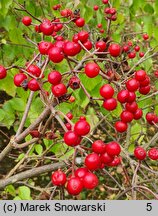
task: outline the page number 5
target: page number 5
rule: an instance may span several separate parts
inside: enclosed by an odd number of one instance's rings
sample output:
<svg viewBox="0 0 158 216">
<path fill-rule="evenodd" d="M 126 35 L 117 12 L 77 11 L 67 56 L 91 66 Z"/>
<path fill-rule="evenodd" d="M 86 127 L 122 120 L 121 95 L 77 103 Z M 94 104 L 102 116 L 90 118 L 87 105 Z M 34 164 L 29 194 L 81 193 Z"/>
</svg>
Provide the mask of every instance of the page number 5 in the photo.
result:
<svg viewBox="0 0 158 216">
<path fill-rule="evenodd" d="M 146 208 L 147 211 L 151 211 L 152 209 L 152 203 L 147 203 Z"/>
</svg>

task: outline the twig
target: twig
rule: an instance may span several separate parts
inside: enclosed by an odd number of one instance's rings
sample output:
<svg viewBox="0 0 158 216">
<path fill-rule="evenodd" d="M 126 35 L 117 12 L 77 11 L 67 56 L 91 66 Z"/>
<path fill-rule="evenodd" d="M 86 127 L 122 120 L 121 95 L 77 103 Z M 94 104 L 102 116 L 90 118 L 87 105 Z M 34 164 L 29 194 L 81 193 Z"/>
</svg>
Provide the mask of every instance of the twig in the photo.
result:
<svg viewBox="0 0 158 216">
<path fill-rule="evenodd" d="M 42 167 L 35 168 L 22 172 L 11 177 L 6 179 L 0 180 L 0 188 L 4 188 L 6 186 L 10 184 L 12 184 L 25 179 L 34 177 L 39 175 L 45 173 L 58 169 L 59 167 L 61 168 L 66 166 L 67 165 L 63 162 L 58 163 L 52 164 L 41 166 Z"/>
</svg>

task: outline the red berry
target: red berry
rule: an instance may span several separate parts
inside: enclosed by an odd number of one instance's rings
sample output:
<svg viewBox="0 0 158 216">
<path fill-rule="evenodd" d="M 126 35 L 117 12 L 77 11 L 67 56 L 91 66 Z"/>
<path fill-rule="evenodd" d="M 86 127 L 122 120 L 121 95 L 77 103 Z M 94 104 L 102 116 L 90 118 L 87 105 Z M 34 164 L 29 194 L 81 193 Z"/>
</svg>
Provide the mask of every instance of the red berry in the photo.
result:
<svg viewBox="0 0 158 216">
<path fill-rule="evenodd" d="M 97 176 L 94 174 L 90 172 L 87 172 L 83 180 L 83 182 L 84 188 L 89 189 L 95 189 L 93 188 L 97 187 L 99 181 L 98 180 Z"/>
<path fill-rule="evenodd" d="M 129 97 L 129 91 L 127 90 L 121 90 L 119 93 L 118 91 L 117 98 L 120 103 L 124 103 L 127 102 L 127 101 Z"/>
<path fill-rule="evenodd" d="M 26 26 L 30 26 L 32 22 L 32 21 L 31 17 L 27 16 L 24 16 L 22 19 L 22 23 Z"/>
<path fill-rule="evenodd" d="M 104 13 L 109 14 L 110 10 L 110 8 L 108 7 L 104 9 Z"/>
<path fill-rule="evenodd" d="M 41 33 L 40 26 L 41 25 L 36 25 L 34 28 L 37 33 Z"/>
<path fill-rule="evenodd" d="M 98 5 L 96 5 L 92 8 L 96 11 L 99 9 Z"/>
<path fill-rule="evenodd" d="M 135 72 L 135 79 L 138 81 L 144 81 L 146 77 L 146 72 L 143 70 L 139 70 Z"/>
<path fill-rule="evenodd" d="M 87 41 L 83 43 L 83 45 L 87 50 L 91 50 L 93 46 L 91 41 L 89 40 L 87 40 Z"/>
<path fill-rule="evenodd" d="M 113 87 L 109 84 L 104 84 L 100 89 L 100 95 L 106 99 L 112 98 L 114 94 L 114 91 Z"/>
<path fill-rule="evenodd" d="M 81 141 L 81 137 L 76 134 L 77 133 L 73 131 L 69 131 L 65 133 L 64 136 L 64 142 L 69 146 L 74 146 L 79 145 Z"/>
<path fill-rule="evenodd" d="M 60 48 L 63 52 L 63 46 L 64 48 L 65 42 L 63 41 L 56 41 L 54 44 L 54 46 Z"/>
<path fill-rule="evenodd" d="M 132 47 L 131 46 L 133 45 L 132 41 L 128 41 L 128 46 Z"/>
<path fill-rule="evenodd" d="M 53 45 L 51 42 L 41 41 L 38 45 L 39 52 L 44 55 L 47 55 L 48 53 L 48 51 Z"/>
<path fill-rule="evenodd" d="M 31 79 L 28 83 L 28 88 L 32 91 L 36 91 L 40 89 L 40 87 L 38 81 L 35 79 Z"/>
<path fill-rule="evenodd" d="M 90 153 L 92 154 L 88 154 L 85 159 L 85 165 L 88 169 L 93 171 L 99 169 L 101 162 L 99 155 L 95 153 Z"/>
<path fill-rule="evenodd" d="M 27 80 L 27 76 L 25 74 L 21 73 L 17 74 L 14 76 L 14 84 L 18 87 L 20 87 L 24 80 Z"/>
<path fill-rule="evenodd" d="M 71 120 L 73 118 L 73 114 L 70 112 L 69 112 L 65 115 Z"/>
<path fill-rule="evenodd" d="M 74 56 L 78 54 L 81 50 L 81 46 L 77 43 L 69 41 L 65 43 L 63 49 L 64 53 L 68 56 Z"/>
<path fill-rule="evenodd" d="M 77 18 L 75 22 L 76 26 L 81 27 L 83 27 L 85 25 L 85 21 L 84 18 Z"/>
<path fill-rule="evenodd" d="M 140 48 L 137 44 L 134 49 L 136 52 L 139 52 Z"/>
<path fill-rule="evenodd" d="M 136 57 L 136 53 L 137 52 L 133 51 L 129 53 L 128 56 L 131 60 L 132 59 Z"/>
<path fill-rule="evenodd" d="M 158 70 L 154 72 L 155 77 L 158 78 Z"/>
<path fill-rule="evenodd" d="M 72 15 L 72 10 L 68 9 L 65 9 L 60 12 L 61 16 L 65 17 L 69 18 L 68 17 Z"/>
<path fill-rule="evenodd" d="M 79 120 L 79 121 L 75 123 L 74 130 L 78 135 L 83 136 L 87 135 L 90 131 L 90 126 L 88 122 L 84 120 Z"/>
<path fill-rule="evenodd" d="M 61 82 L 62 76 L 60 73 L 61 72 L 55 71 L 53 71 L 49 73 L 48 76 L 48 82 L 52 84 L 52 85 L 56 85 L 60 83 Z"/>
<path fill-rule="evenodd" d="M 54 24 L 49 20 L 44 20 L 40 25 L 40 29 L 44 35 L 51 35 L 53 33 L 54 29 Z"/>
<path fill-rule="evenodd" d="M 131 103 L 136 100 L 136 96 L 135 92 L 129 92 L 129 97 L 127 98 L 127 102 L 130 103 Z"/>
<path fill-rule="evenodd" d="M 67 130 L 71 130 L 72 128 L 71 124 L 70 123 L 66 123 L 65 125 L 67 129 Z"/>
<path fill-rule="evenodd" d="M 57 172 L 56 170 L 53 174 L 52 172 L 51 180 L 52 178 L 52 184 L 56 185 L 57 186 L 63 186 L 66 182 L 67 178 L 66 180 L 66 174 L 63 172 L 59 170 Z"/>
<path fill-rule="evenodd" d="M 135 101 L 131 103 L 126 103 L 125 108 L 126 106 L 126 110 L 131 111 L 129 112 L 135 113 L 138 108 L 138 106 L 136 102 Z"/>
<path fill-rule="evenodd" d="M 64 37 L 60 35 L 59 35 L 54 39 L 57 41 L 64 41 Z"/>
<path fill-rule="evenodd" d="M 102 28 L 102 24 L 100 22 L 97 26 L 98 28 Z"/>
<path fill-rule="evenodd" d="M 154 120 L 155 122 L 156 115 L 153 113 L 150 112 L 146 114 L 146 120 L 147 120 L 149 124 L 153 124 Z"/>
<path fill-rule="evenodd" d="M 135 120 L 136 120 L 140 119 L 143 115 L 143 113 L 142 109 L 138 108 L 133 114 Z"/>
<path fill-rule="evenodd" d="M 122 133 L 126 131 L 128 127 L 127 123 L 121 121 L 117 121 L 115 124 L 115 128 L 118 132 Z"/>
<path fill-rule="evenodd" d="M 71 96 L 69 100 L 70 104 L 71 103 L 75 102 L 75 97 L 73 96 Z"/>
<path fill-rule="evenodd" d="M 140 58 L 144 57 L 144 52 L 140 52 L 139 55 L 139 57 L 142 57 Z"/>
<path fill-rule="evenodd" d="M 111 141 L 113 142 L 108 142 L 110 143 L 106 144 L 106 151 L 108 155 L 113 156 L 118 156 L 119 155 L 121 151 L 121 147 L 120 146 L 116 141 Z"/>
<path fill-rule="evenodd" d="M 134 156 L 139 160 L 144 160 L 146 157 L 146 151 L 141 147 L 136 147 L 134 151 Z"/>
<path fill-rule="evenodd" d="M 121 52 L 121 48 L 119 44 L 110 44 L 109 49 L 108 49 L 111 56 L 115 57 L 119 56 Z"/>
<path fill-rule="evenodd" d="M 121 116 L 121 120 L 126 123 L 127 123 L 132 121 L 134 117 L 132 113 L 126 110 L 122 112 L 120 118 Z"/>
<path fill-rule="evenodd" d="M 131 79 L 126 82 L 126 86 L 128 90 L 132 92 L 136 91 L 139 87 L 139 82 L 135 79 L 133 78 Z"/>
<path fill-rule="evenodd" d="M 98 52 L 104 52 L 106 48 L 106 43 L 104 41 L 100 40 L 101 41 L 97 41 L 95 45 L 96 49 L 98 49 Z"/>
<path fill-rule="evenodd" d="M 84 116 L 80 116 L 79 120 L 82 120 L 86 121 L 86 117 Z"/>
<path fill-rule="evenodd" d="M 106 99 L 103 104 L 103 107 L 107 110 L 111 111 L 115 109 L 117 106 L 117 100 L 114 98 L 109 98 L 111 99 Z"/>
<path fill-rule="evenodd" d="M 147 95 L 150 91 L 151 88 L 150 85 L 146 85 L 148 86 L 141 87 L 139 88 L 139 92 L 140 94 Z"/>
<path fill-rule="evenodd" d="M 65 85 L 62 83 L 52 86 L 52 93 L 53 93 L 55 97 L 60 97 L 67 93 L 67 89 Z"/>
<path fill-rule="evenodd" d="M 114 167 L 120 165 L 118 164 L 122 164 L 121 163 L 122 158 L 120 157 L 115 157 L 113 161 L 105 165 L 107 166 Z"/>
<path fill-rule="evenodd" d="M 94 152 L 98 154 L 102 154 L 106 151 L 106 147 L 105 143 L 101 140 L 95 140 L 97 141 L 93 142 L 92 147 L 93 152 Z"/>
<path fill-rule="evenodd" d="M 81 167 L 81 168 L 76 169 L 74 174 L 75 174 L 76 177 L 81 178 L 79 179 L 83 181 L 83 179 L 87 173 L 88 171 L 89 170 L 85 167 Z"/>
<path fill-rule="evenodd" d="M 106 31 L 104 29 L 100 29 L 100 33 L 104 33 Z"/>
<path fill-rule="evenodd" d="M 95 77 L 99 74 L 100 68 L 97 64 L 93 62 L 90 62 L 86 64 L 84 68 L 85 70 L 86 75 L 91 78 Z"/>
<path fill-rule="evenodd" d="M 126 52 L 128 52 L 130 48 L 129 47 L 128 45 L 124 45 L 123 47 L 123 51 Z"/>
<path fill-rule="evenodd" d="M 0 79 L 3 79 L 7 76 L 7 72 L 5 68 L 4 67 L 0 65 Z"/>
<path fill-rule="evenodd" d="M 158 149 L 155 148 L 151 148 L 148 152 L 148 157 L 153 160 L 158 160 Z"/>
<path fill-rule="evenodd" d="M 114 15 L 116 13 L 116 9 L 114 8 L 110 8 L 109 10 L 109 14 Z"/>
<path fill-rule="evenodd" d="M 81 178 L 75 177 L 71 177 L 68 181 L 67 186 L 67 190 L 69 194 L 73 195 L 77 195 L 81 192 L 83 188 L 83 184 L 81 180 L 79 179 Z"/>
<path fill-rule="evenodd" d="M 144 40 L 148 40 L 149 39 L 149 35 L 147 34 L 143 34 L 143 38 Z"/>
<path fill-rule="evenodd" d="M 83 41 L 83 43 L 87 41 L 89 36 L 89 33 L 83 30 L 84 31 L 80 31 L 78 34 L 78 38 L 82 43 Z"/>
<path fill-rule="evenodd" d="M 74 42 L 78 42 L 79 39 L 78 34 L 74 34 L 72 40 Z"/>
<path fill-rule="evenodd" d="M 108 0 L 102 0 L 103 5 L 104 4 L 108 4 Z"/>
<path fill-rule="evenodd" d="M 140 87 L 144 87 L 149 85 L 150 83 L 150 79 L 147 75 L 146 78 L 144 80 L 139 82 L 140 86 Z"/>
<path fill-rule="evenodd" d="M 102 163 L 106 164 L 112 162 L 114 158 L 114 156 L 110 155 L 106 152 L 102 154 L 101 154 L 100 158 Z"/>
<path fill-rule="evenodd" d="M 52 62 L 57 63 L 61 62 L 64 58 L 64 55 L 61 48 L 57 47 L 53 47 L 49 49 L 48 53 L 49 57 Z"/>
<path fill-rule="evenodd" d="M 27 69 L 28 72 L 33 75 L 37 77 L 39 77 L 41 73 L 41 69 L 36 65 L 32 64 L 33 65 L 30 65 Z"/>
</svg>

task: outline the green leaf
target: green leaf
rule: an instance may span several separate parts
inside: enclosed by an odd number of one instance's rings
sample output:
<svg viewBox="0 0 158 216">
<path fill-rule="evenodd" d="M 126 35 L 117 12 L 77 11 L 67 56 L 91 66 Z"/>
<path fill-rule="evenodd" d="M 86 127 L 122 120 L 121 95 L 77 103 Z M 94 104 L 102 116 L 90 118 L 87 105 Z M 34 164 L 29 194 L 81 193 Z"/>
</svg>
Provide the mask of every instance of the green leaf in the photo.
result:
<svg viewBox="0 0 158 216">
<path fill-rule="evenodd" d="M 43 149 L 42 145 L 38 144 L 36 145 L 35 146 L 35 150 L 39 156 L 40 155 L 41 155 L 43 151 Z"/>
<path fill-rule="evenodd" d="M 23 200 L 31 200 L 32 199 L 30 195 L 31 195 L 31 192 L 29 187 L 25 186 L 20 186 L 18 189 L 18 193 L 19 197 Z"/>
<path fill-rule="evenodd" d="M 23 37 L 22 38 L 22 34 L 21 29 L 16 28 L 16 30 L 14 29 L 9 31 L 9 37 L 11 41 L 11 42 L 19 44 L 25 44 L 26 43 Z"/>
<path fill-rule="evenodd" d="M 13 1 L 14 0 L 6 0 L 8 1 L 4 0 L 1 0 L 0 5 L 0 14 L 3 15 L 4 18 L 8 12 L 9 8 Z"/>
<path fill-rule="evenodd" d="M 86 3 L 83 7 L 82 14 L 82 15 L 85 19 L 87 24 L 93 17 L 93 9 L 92 8 L 87 6 L 87 5 Z"/>
<path fill-rule="evenodd" d="M 18 196 L 17 196 L 12 200 L 23 200 Z"/>
<path fill-rule="evenodd" d="M 14 98 L 10 100 L 10 102 L 12 106 L 13 109 L 17 111 L 24 111 L 25 109 L 26 104 L 25 103 L 21 98 Z"/>
<path fill-rule="evenodd" d="M 0 121 L 2 121 L 4 119 L 5 115 L 5 113 L 3 109 L 0 109 Z"/>
<path fill-rule="evenodd" d="M 5 189 L 5 191 L 11 195 L 12 196 L 16 196 L 16 191 L 13 185 L 8 185 Z"/>
<path fill-rule="evenodd" d="M 23 153 L 21 153 L 16 160 L 16 162 L 20 161 L 21 160 L 25 157 L 25 154 Z"/>
<path fill-rule="evenodd" d="M 153 17 L 151 16 L 144 16 L 142 19 L 144 23 L 144 32 L 146 32 L 150 35 L 148 36 L 151 36 L 153 32 L 153 28 L 154 26 L 150 24 L 154 22 Z"/>
<path fill-rule="evenodd" d="M 154 9 L 151 4 L 146 4 L 144 7 L 144 11 L 149 14 L 153 14 L 154 13 Z"/>
<path fill-rule="evenodd" d="M 0 80 L 0 90 L 1 90 L 5 91 L 8 95 L 10 95 L 14 97 L 16 92 L 16 88 L 14 84 L 13 83 L 13 77 L 12 76 L 8 74 L 6 78 L 2 80 Z"/>
<path fill-rule="evenodd" d="M 57 155 L 60 155 L 64 153 L 64 151 L 65 153 L 68 148 L 69 147 L 65 144 L 61 143 L 58 143 L 52 146 L 54 147 L 51 148 L 51 152 L 52 152 Z"/>
</svg>

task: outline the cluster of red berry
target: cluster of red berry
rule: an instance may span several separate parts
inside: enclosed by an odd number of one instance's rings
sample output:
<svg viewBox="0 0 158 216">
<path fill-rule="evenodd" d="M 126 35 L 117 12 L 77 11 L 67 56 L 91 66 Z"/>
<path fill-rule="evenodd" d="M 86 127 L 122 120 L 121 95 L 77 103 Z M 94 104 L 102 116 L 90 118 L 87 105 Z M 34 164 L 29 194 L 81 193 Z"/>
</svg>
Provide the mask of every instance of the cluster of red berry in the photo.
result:
<svg viewBox="0 0 158 216">
<path fill-rule="evenodd" d="M 73 175 L 69 175 L 67 178 L 66 175 L 63 171 L 59 170 L 52 173 L 52 183 L 57 186 L 64 186 L 66 183 L 66 188 L 69 194 L 74 195 L 78 195 L 84 189 L 93 189 L 98 185 L 99 181 L 97 176 L 92 172 L 100 169 L 102 169 L 106 166 L 116 166 L 120 164 L 121 162 L 121 157 L 118 157 L 121 151 L 121 147 L 120 146 L 117 142 L 113 141 L 107 144 L 100 140 L 96 140 L 92 145 L 92 149 L 93 153 L 88 154 L 85 159 L 85 167 L 80 167 L 75 170 Z"/>
<path fill-rule="evenodd" d="M 148 123 L 152 125 L 152 124 L 156 123 L 154 124 L 158 123 L 158 116 L 154 113 L 150 112 L 146 114 L 146 119 Z"/>
<path fill-rule="evenodd" d="M 134 75 L 135 77 L 131 79 L 126 82 L 126 90 L 122 90 L 118 93 L 117 98 L 120 103 L 123 104 L 125 103 L 125 110 L 123 110 L 120 116 L 122 120 L 115 123 L 115 127 L 117 131 L 122 133 L 122 132 L 126 131 L 128 126 L 127 123 L 131 122 L 134 118 L 134 120 L 138 120 L 142 117 L 143 113 L 142 109 L 138 107 L 138 105 L 136 102 L 136 96 L 135 92 L 139 89 L 139 93 L 145 95 L 149 93 L 150 91 L 150 79 L 149 77 L 144 70 L 137 70 Z"/>
<path fill-rule="evenodd" d="M 143 160 L 145 159 L 147 155 L 146 151 L 143 147 L 139 146 L 140 147 L 136 147 L 134 151 L 134 156 L 139 160 Z M 148 157 L 152 160 L 158 160 L 158 149 L 156 148 L 150 148 L 148 151 Z"/>
</svg>

